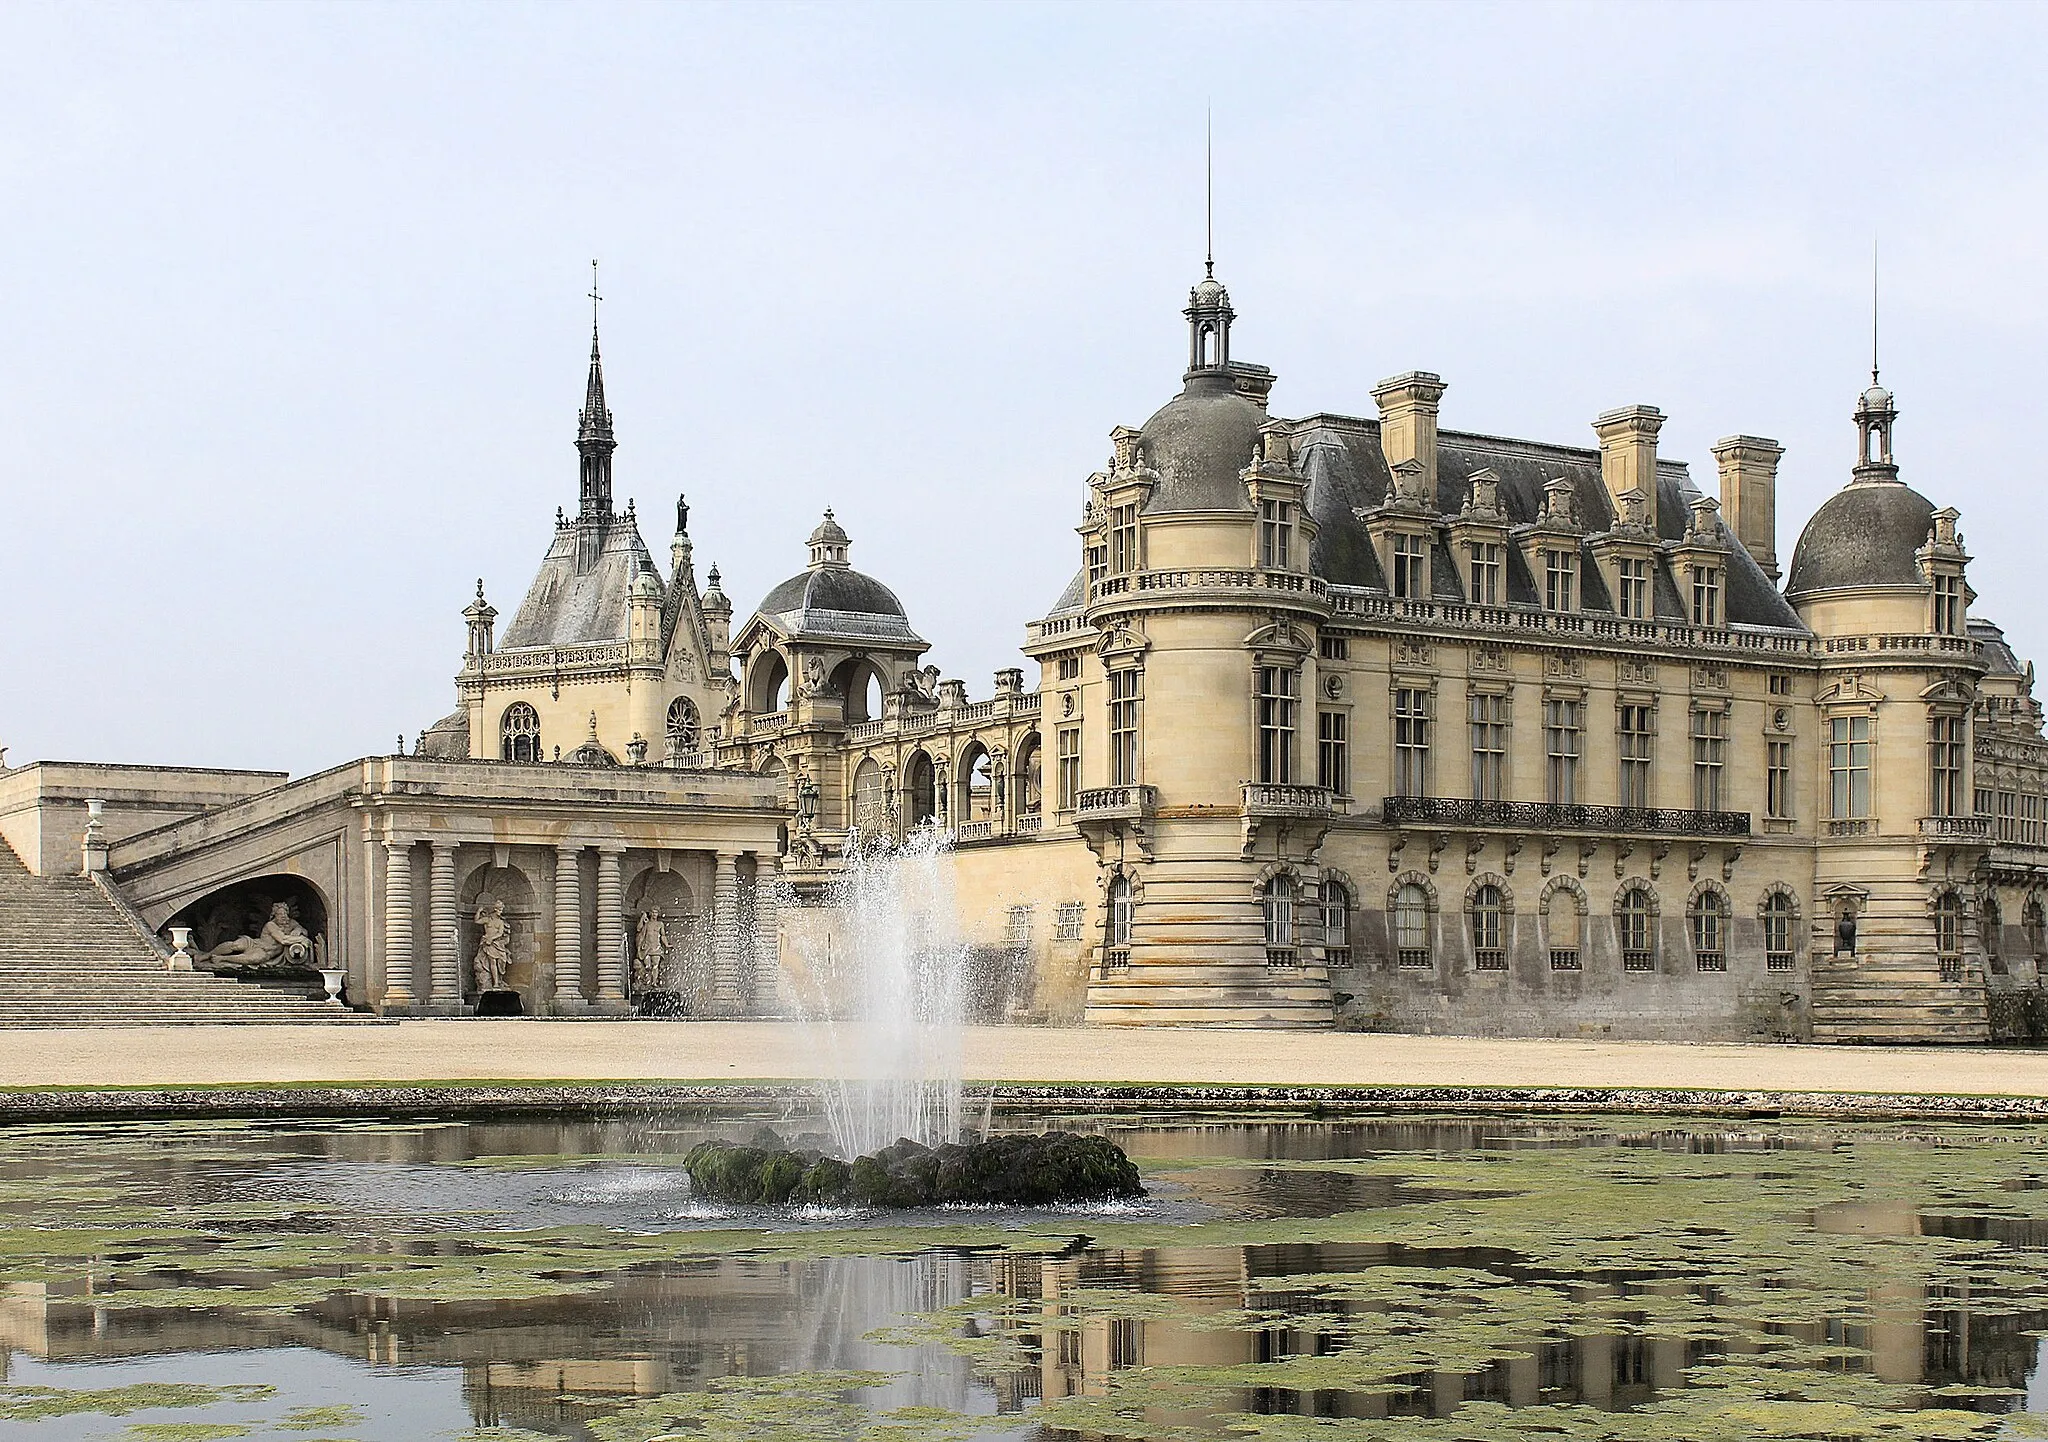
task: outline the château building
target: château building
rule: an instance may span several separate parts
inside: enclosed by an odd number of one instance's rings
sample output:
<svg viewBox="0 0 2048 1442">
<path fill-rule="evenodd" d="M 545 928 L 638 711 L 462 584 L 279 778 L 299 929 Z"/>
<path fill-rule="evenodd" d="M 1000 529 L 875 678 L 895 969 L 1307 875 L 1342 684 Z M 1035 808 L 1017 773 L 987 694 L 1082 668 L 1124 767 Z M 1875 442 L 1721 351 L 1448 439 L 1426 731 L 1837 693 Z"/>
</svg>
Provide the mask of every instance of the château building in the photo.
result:
<svg viewBox="0 0 2048 1442">
<path fill-rule="evenodd" d="M 1235 357 L 1231 298 L 1211 271 L 1190 291 L 1182 388 L 1142 425 L 1113 428 L 1105 466 L 1082 486 L 1074 575 L 1022 638 L 1037 677 L 1006 668 L 982 701 L 936 669 L 894 590 L 852 567 L 850 533 L 829 510 L 807 539 L 808 560 L 737 625 L 714 566 L 701 587 L 681 500 L 665 574 L 612 490 L 615 441 L 595 334 L 578 434 L 579 505 L 558 516 L 538 573 L 504 631 L 478 582 L 453 712 L 423 732 L 414 754 L 366 759 L 299 782 L 239 773 L 31 766 L 0 774 L 0 830 L 36 873 L 87 869 L 157 951 L 233 897 L 291 901 L 347 976 L 346 997 L 386 1015 L 469 1010 L 480 898 L 495 898 L 511 923 L 511 984 L 526 1011 L 770 1014 L 781 1008 L 778 937 L 828 896 L 851 851 L 940 827 L 991 1017 L 1522 1035 L 1970 1042 L 2039 1032 L 2048 868 L 2048 755 L 2032 674 L 1974 605 L 1959 515 L 1906 485 L 1892 447 L 1898 408 L 1875 374 L 1854 407 L 1855 463 L 1780 564 L 1775 442 L 1739 434 L 1714 445 L 1712 493 L 1658 446 L 1664 415 L 1643 404 L 1600 412 L 1583 447 L 1442 428 L 1445 379 L 1411 370 L 1373 388 L 1371 414 L 1273 412 L 1274 372 Z"/>
</svg>

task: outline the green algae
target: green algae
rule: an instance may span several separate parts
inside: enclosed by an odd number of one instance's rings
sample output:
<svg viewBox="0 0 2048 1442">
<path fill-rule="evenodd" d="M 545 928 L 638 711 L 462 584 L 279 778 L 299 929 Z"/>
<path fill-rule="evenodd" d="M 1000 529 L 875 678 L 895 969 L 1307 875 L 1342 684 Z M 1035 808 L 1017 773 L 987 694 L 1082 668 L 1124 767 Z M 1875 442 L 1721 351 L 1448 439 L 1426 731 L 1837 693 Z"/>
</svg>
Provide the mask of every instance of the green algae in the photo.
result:
<svg viewBox="0 0 2048 1442">
<path fill-rule="evenodd" d="M 936 1408 L 906 1407 L 878 1413 L 861 1403 L 857 1393 L 891 1381 L 891 1373 L 811 1370 L 762 1377 L 734 1376 L 714 1379 L 704 1391 L 677 1393 L 632 1403 L 588 1424 L 596 1442 L 662 1442 L 671 1438 L 708 1442 L 967 1442 L 986 1430 L 989 1420 Z"/>
<path fill-rule="evenodd" d="M 134 1442 L 208 1442 L 251 1435 L 255 1429 L 245 1425 L 226 1423 L 190 1423 L 148 1423 L 131 1425 L 123 1435 Z"/>
<path fill-rule="evenodd" d="M 106 1389 L 77 1389 L 0 1383 L 0 1421 L 37 1421 L 87 1414 L 122 1416 L 139 1411 L 162 1408 L 188 1408 L 262 1401 L 274 1396 L 276 1389 L 259 1383 L 218 1386 L 178 1383 L 141 1383 Z"/>
</svg>

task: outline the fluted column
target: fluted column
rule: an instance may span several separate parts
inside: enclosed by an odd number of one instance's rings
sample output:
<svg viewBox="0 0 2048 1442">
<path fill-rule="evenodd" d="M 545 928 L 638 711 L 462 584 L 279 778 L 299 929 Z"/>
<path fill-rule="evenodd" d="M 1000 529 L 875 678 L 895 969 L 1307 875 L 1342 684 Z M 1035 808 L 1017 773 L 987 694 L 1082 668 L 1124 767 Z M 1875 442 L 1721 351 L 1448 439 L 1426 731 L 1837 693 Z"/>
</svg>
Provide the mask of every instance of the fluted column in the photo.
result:
<svg viewBox="0 0 2048 1442">
<path fill-rule="evenodd" d="M 712 1010 L 715 1015 L 733 1015 L 740 1009 L 739 969 L 752 948 L 739 936 L 737 852 L 722 851 L 717 852 L 713 892 L 713 973 Z"/>
<path fill-rule="evenodd" d="M 754 856 L 753 978 L 750 1012 L 754 1014 L 773 1014 L 781 1010 L 778 878 L 772 857 L 756 852 Z"/>
<path fill-rule="evenodd" d="M 384 910 L 384 981 L 383 1004 L 385 1010 L 410 1009 L 414 1000 L 412 991 L 414 952 L 413 925 L 413 896 L 410 839 L 387 838 Z"/>
<path fill-rule="evenodd" d="M 429 901 L 431 988 L 430 999 L 436 1010 L 451 1013 L 458 1011 L 462 1004 L 459 952 L 459 928 L 456 901 L 456 843 L 436 840 L 432 844 Z"/>
<path fill-rule="evenodd" d="M 597 987 L 599 1002 L 621 1005 L 625 998 L 625 976 L 622 863 L 623 848 L 604 846 L 599 851 L 596 890 Z"/>
<path fill-rule="evenodd" d="M 555 997 L 558 1010 L 577 1010 L 585 1005 L 581 990 L 582 933 L 581 928 L 581 847 L 557 846 L 556 854 L 555 903 L 554 907 Z"/>
</svg>

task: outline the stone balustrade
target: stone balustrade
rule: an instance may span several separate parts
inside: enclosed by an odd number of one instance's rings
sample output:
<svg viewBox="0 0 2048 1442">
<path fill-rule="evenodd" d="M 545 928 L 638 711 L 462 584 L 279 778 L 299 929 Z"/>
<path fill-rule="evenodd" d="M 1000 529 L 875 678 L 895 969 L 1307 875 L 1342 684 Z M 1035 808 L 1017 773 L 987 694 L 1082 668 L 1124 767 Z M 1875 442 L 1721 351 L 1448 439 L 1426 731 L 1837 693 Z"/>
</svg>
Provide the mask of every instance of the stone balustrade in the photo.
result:
<svg viewBox="0 0 2048 1442">
<path fill-rule="evenodd" d="M 1814 639 L 1801 633 L 1761 629 L 1703 627 L 1671 622 L 1627 620 L 1601 613 L 1555 612 L 1528 606 L 1488 606 L 1446 601 L 1397 599 L 1356 588 L 1332 587 L 1329 594 L 1336 616 L 1361 620 L 1410 622 L 1436 630 L 1491 636 L 1509 634 L 1569 637 L 1596 643 L 1667 647 L 1687 651 L 1746 652 L 1780 656 L 1806 656 L 1814 653 Z"/>
<path fill-rule="evenodd" d="M 1148 785 L 1126 785 L 1087 789 L 1079 793 L 1076 816 L 1080 821 L 1147 818 L 1152 815 L 1156 807 L 1156 789 Z"/>
<path fill-rule="evenodd" d="M 1527 832 L 1565 831 L 1623 835 L 1746 837 L 1751 831 L 1751 814 L 1742 812 L 1501 801 L 1448 798 L 1390 796 L 1382 800 L 1381 820 L 1388 825 L 1499 829 Z"/>
<path fill-rule="evenodd" d="M 1923 839 L 1971 842 L 1988 842 L 1991 834 L 1991 818 L 1979 815 L 1922 816 L 1919 821 L 1919 833 Z"/>
</svg>

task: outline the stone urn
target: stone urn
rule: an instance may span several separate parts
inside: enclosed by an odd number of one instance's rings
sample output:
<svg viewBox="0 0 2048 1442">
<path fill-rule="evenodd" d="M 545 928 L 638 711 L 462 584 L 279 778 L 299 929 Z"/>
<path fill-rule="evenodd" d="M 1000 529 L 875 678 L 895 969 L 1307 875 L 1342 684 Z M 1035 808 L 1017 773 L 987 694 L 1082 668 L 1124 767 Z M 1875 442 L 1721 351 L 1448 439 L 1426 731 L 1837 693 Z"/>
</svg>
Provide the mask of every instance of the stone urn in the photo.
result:
<svg viewBox="0 0 2048 1442">
<path fill-rule="evenodd" d="M 331 1001 L 339 1001 L 343 986 L 345 974 L 341 969 L 321 969 L 319 973 L 323 986 L 326 998 Z"/>
<path fill-rule="evenodd" d="M 193 971 L 193 959 L 190 947 L 192 928 L 181 926 L 172 926 L 170 930 L 173 952 L 167 963 L 167 969 L 173 971 Z"/>
</svg>

